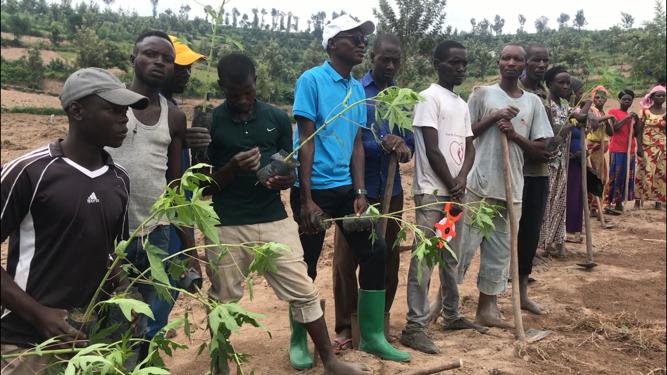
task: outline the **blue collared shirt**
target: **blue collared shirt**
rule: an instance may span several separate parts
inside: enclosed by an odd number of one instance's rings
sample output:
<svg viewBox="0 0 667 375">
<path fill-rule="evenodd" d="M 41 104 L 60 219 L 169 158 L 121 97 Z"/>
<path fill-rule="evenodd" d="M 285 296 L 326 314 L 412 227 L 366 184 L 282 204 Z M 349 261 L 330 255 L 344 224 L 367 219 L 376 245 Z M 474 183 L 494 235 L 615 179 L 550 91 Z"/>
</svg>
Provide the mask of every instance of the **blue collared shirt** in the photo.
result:
<svg viewBox="0 0 667 375">
<path fill-rule="evenodd" d="M 389 154 L 385 153 L 378 141 L 382 139 L 385 135 L 389 134 L 389 126 L 387 120 L 381 124 L 377 124 L 375 117 L 375 108 L 373 104 L 367 104 L 366 119 L 367 126 L 362 129 L 362 136 L 365 155 L 365 183 L 369 198 L 382 198 L 384 194 L 388 173 Z M 373 80 L 370 70 L 361 80 L 367 98 L 376 96 L 380 91 Z M 390 134 L 402 137 L 412 152 L 414 152 L 414 138 L 412 131 L 407 131 L 403 134 L 396 126 Z M 395 175 L 392 196 L 398 195 L 402 190 L 400 174 L 398 167 Z M 391 82 L 389 86 L 394 86 L 396 82 Z"/>
<path fill-rule="evenodd" d="M 314 156 L 311 179 L 311 189 L 316 190 L 329 189 L 352 184 L 350 169 L 350 164 L 354 142 L 358 129 L 366 125 L 366 117 L 365 106 L 361 104 L 351 108 L 331 123 L 313 139 L 314 149 Z M 323 65 L 309 69 L 300 76 L 296 83 L 294 96 L 293 115 L 303 117 L 315 122 L 315 130 L 319 129 L 323 124 L 343 110 L 346 105 L 365 99 L 363 86 L 354 77 L 344 78 L 326 61 Z M 294 148 L 298 145 L 299 130 L 297 126 L 294 136 Z"/>
</svg>

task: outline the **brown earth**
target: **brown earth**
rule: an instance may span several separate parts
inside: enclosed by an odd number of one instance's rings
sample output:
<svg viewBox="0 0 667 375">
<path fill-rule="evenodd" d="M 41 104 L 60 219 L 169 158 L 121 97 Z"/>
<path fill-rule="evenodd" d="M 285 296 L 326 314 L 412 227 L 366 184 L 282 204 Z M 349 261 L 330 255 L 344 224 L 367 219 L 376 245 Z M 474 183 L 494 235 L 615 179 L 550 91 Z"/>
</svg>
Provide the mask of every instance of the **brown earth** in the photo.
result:
<svg viewBox="0 0 667 375">
<path fill-rule="evenodd" d="M 407 349 L 414 357 L 410 364 L 401 364 L 378 360 L 364 353 L 349 350 L 342 355 L 344 359 L 364 362 L 372 368 L 375 374 L 408 374 L 415 370 L 428 368 L 454 358 L 463 358 L 464 367 L 449 373 L 458 374 L 666 374 L 665 351 L 666 287 L 665 212 L 648 209 L 639 211 L 630 210 L 620 217 L 607 218 L 617 226 L 612 230 L 602 230 L 597 222 L 593 221 L 593 247 L 598 267 L 587 273 L 575 264 L 584 260 L 585 247 L 578 244 L 568 244 L 568 256 L 562 260 L 550 260 L 544 265 L 536 267 L 531 292 L 535 299 L 549 310 L 549 314 L 540 317 L 523 313 L 525 327 L 551 330 L 551 335 L 544 340 L 524 348 L 515 346 L 513 332 L 495 329 L 484 335 L 468 331 L 444 333 L 434 324 L 429 331 L 443 354 L 436 356 L 426 355 Z M 278 300 L 262 278 L 256 278 L 254 285 L 254 300 L 244 299 L 241 304 L 249 310 L 267 315 L 262 322 L 272 334 L 271 340 L 265 332 L 252 328 L 244 328 L 232 338 L 236 349 L 252 355 L 246 369 L 254 369 L 256 374 L 298 374 L 288 364 L 286 353 L 289 335 L 286 303 Z M 4 163 L 65 134 L 67 126 L 65 117 L 55 116 L 52 124 L 47 116 L 16 114 L 2 114 L 0 124 L 2 139 L 0 160 Z M 208 358 L 206 354 L 196 355 L 198 346 L 207 340 L 202 307 L 180 298 L 171 317 L 181 317 L 188 309 L 196 327 L 190 342 L 180 330 L 176 340 L 188 345 L 190 349 L 176 352 L 167 362 L 173 374 L 198 375 L 207 372 Z M 327 300 L 326 318 L 333 335 L 333 305 L 331 272 L 332 234 L 330 230 L 320 264 L 320 273 L 316 283 L 323 299 Z M 405 286 L 410 253 L 404 252 L 401 256 L 400 283 L 391 318 L 391 334 L 399 336 L 405 320 L 406 308 Z M 477 295 L 475 283 L 478 261 L 477 257 L 461 289 L 462 311 L 467 317 L 474 317 Z M 511 288 L 498 299 L 507 320 L 512 317 Z M 409 192 L 411 182 L 411 165 L 403 165 L 404 189 Z M 302 374 L 323 374 L 321 365 Z M 6 244 L 2 244 L 2 258 L 6 258 Z M 408 213 L 405 218 L 414 221 L 414 214 Z M 412 206 L 412 200 L 406 197 L 406 206 Z"/>
<path fill-rule="evenodd" d="M 57 108 L 61 108 L 61 105 L 58 97 L 56 96 L 12 90 L 0 89 L 0 105 L 2 108 L 23 107 Z"/>
<path fill-rule="evenodd" d="M 16 47 L 8 47 L 6 48 L 1 48 L 0 51 L 2 58 L 10 61 L 17 60 L 27 55 L 28 48 Z M 40 52 L 41 57 L 44 64 L 47 64 L 53 60 L 58 59 L 66 61 L 61 55 L 54 51 L 41 49 Z"/>
<path fill-rule="evenodd" d="M 51 45 L 50 39 L 43 37 L 29 36 L 21 36 L 19 40 L 22 44 L 27 45 L 41 44 L 44 45 Z M 6 32 L 2 32 L 0 35 L 3 39 L 9 39 L 14 40 L 14 34 Z M 60 44 L 65 45 L 70 44 L 70 41 L 64 41 Z"/>
</svg>

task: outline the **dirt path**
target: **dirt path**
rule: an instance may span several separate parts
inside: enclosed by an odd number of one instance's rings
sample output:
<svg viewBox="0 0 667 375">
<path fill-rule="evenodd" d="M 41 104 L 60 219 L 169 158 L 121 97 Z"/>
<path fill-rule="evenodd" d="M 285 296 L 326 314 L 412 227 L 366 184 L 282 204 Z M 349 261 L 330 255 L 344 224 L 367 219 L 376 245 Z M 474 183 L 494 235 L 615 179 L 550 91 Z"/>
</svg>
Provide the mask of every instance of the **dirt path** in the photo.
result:
<svg viewBox="0 0 667 375">
<path fill-rule="evenodd" d="M 11 61 L 20 59 L 22 57 L 27 55 L 28 49 L 20 47 L 9 47 L 5 48 L 1 48 L 0 51 L 2 58 Z M 52 60 L 59 59 L 63 61 L 67 61 L 55 51 L 41 49 L 40 54 L 41 58 L 44 64 L 49 64 Z"/>
<path fill-rule="evenodd" d="M 36 93 L 25 92 L 14 90 L 1 89 L 0 96 L 0 104 L 3 108 L 22 107 L 56 108 L 61 108 L 61 104 L 58 96 L 47 95 Z M 9 120 L 13 121 L 14 119 Z"/>
<path fill-rule="evenodd" d="M 575 264 L 585 258 L 583 245 L 568 244 L 569 255 L 563 260 L 551 260 L 545 265 L 537 267 L 533 276 L 537 280 L 531 287 L 534 299 L 550 310 L 548 315 L 541 317 L 524 314 L 526 328 L 534 327 L 553 331 L 550 337 L 523 350 L 515 350 L 512 332 L 495 329 L 484 335 L 473 332 L 442 333 L 435 324 L 429 330 L 443 353 L 438 356 L 425 355 L 406 349 L 414 355 L 411 364 L 400 364 L 378 360 L 364 353 L 347 351 L 342 358 L 364 362 L 373 368 L 375 374 L 409 374 L 412 370 L 429 367 L 451 358 L 463 358 L 464 367 L 448 373 L 460 374 L 665 374 L 665 330 L 666 290 L 665 211 L 648 210 L 630 211 L 623 216 L 610 218 L 617 226 L 614 230 L 603 230 L 593 221 L 593 244 L 599 266 L 590 272 L 583 271 Z M 252 311 L 267 315 L 262 322 L 272 334 L 272 340 L 261 330 L 245 328 L 232 339 L 238 350 L 252 355 L 246 369 L 254 369 L 256 374 L 298 374 L 288 364 L 286 353 L 289 334 L 286 303 L 278 300 L 262 278 L 255 281 L 253 302 L 244 298 L 242 305 Z M 65 134 L 67 118 L 56 116 L 51 124 L 47 116 L 3 114 L 1 118 L 2 144 L 1 162 L 6 162 Z M 196 352 L 200 343 L 207 340 L 202 309 L 179 299 L 172 318 L 180 317 L 189 308 L 199 328 L 189 343 L 181 331 L 175 340 L 188 344 L 190 349 L 177 352 L 175 357 L 166 359 L 174 375 L 199 375 L 207 371 L 208 358 L 205 353 L 197 357 Z M 323 299 L 327 299 L 326 318 L 332 335 L 334 325 L 331 269 L 332 233 L 328 233 L 327 245 L 319 264 L 320 270 L 316 283 Z M 391 333 L 398 336 L 404 324 L 406 310 L 405 286 L 410 253 L 404 252 L 401 256 L 400 283 L 391 318 Z M 462 311 L 467 317 L 473 317 L 477 298 L 475 282 L 478 264 L 476 258 L 461 289 Z M 500 297 L 500 305 L 507 319 L 511 319 L 510 289 Z M 306 375 L 323 374 L 322 367 L 300 373 Z M 411 177 L 404 178 L 404 190 L 410 191 Z M 6 244 L 2 244 L 2 256 L 6 257 Z M 403 166 L 404 175 L 409 173 L 409 166 Z M 434 279 L 431 295 L 438 283 Z M 407 199 L 406 205 L 412 205 L 411 199 Z M 407 215 L 407 219 L 414 220 L 413 215 Z"/>
</svg>

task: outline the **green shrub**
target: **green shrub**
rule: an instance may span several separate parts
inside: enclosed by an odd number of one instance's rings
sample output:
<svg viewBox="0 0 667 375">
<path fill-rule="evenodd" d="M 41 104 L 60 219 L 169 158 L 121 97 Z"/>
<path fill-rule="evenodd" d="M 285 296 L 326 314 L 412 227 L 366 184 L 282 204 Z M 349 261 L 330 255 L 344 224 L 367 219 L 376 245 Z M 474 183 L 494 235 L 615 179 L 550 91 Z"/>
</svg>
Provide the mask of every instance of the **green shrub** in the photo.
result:
<svg viewBox="0 0 667 375">
<path fill-rule="evenodd" d="M 46 66 L 44 76 L 50 78 L 61 80 L 66 80 L 69 75 L 74 72 L 74 68 L 61 59 L 54 59 L 49 62 Z"/>
<path fill-rule="evenodd" d="M 8 84 L 13 85 L 23 85 L 32 88 L 38 88 L 41 86 L 41 82 L 43 71 L 43 67 L 35 71 L 28 62 L 27 57 L 22 57 L 21 59 L 13 61 L 9 61 L 2 58 L 1 60 L 0 73 L 0 83 L 4 85 Z"/>
<path fill-rule="evenodd" d="M 55 115 L 62 116 L 66 115 L 65 111 L 61 108 L 43 107 L 12 107 L 10 108 L 2 108 L 2 113 L 20 113 L 40 115 Z"/>
</svg>

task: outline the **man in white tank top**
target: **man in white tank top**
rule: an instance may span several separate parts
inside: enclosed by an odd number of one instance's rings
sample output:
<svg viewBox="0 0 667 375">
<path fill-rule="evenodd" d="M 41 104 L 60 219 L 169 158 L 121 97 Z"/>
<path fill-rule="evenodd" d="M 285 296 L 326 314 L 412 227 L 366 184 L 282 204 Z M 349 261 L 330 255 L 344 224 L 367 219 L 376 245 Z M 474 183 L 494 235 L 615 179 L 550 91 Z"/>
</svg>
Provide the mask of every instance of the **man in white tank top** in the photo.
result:
<svg viewBox="0 0 667 375">
<path fill-rule="evenodd" d="M 131 58 L 134 68 L 134 77 L 129 89 L 148 97 L 150 105 L 144 110 L 128 110 L 128 135 L 121 147 L 109 151 L 117 162 L 127 170 L 132 185 L 129 207 L 129 219 L 130 233 L 140 226 L 149 214 L 151 206 L 161 193 L 168 181 L 172 181 L 181 177 L 181 152 L 186 130 L 186 119 L 184 113 L 169 107 L 167 101 L 160 93 L 160 89 L 173 74 L 175 54 L 173 45 L 167 34 L 160 31 L 149 31 L 142 34 L 137 38 Z M 142 239 L 147 237 L 150 243 L 168 253 L 169 239 L 169 227 L 167 222 L 149 222 L 139 233 L 139 237 L 131 242 L 126 249 L 127 260 L 142 271 L 149 267 L 145 250 L 141 247 Z M 145 301 L 150 305 L 156 320 L 140 319 L 139 332 L 149 340 L 160 330 L 167 320 L 171 306 L 163 304 L 157 304 L 158 298 L 152 286 L 140 285 L 139 289 Z M 194 238 L 183 232 L 179 232 L 184 248 L 194 247 Z M 192 260 L 189 266 L 200 272 L 199 262 Z M 140 355 L 145 356 L 147 348 Z"/>
</svg>

